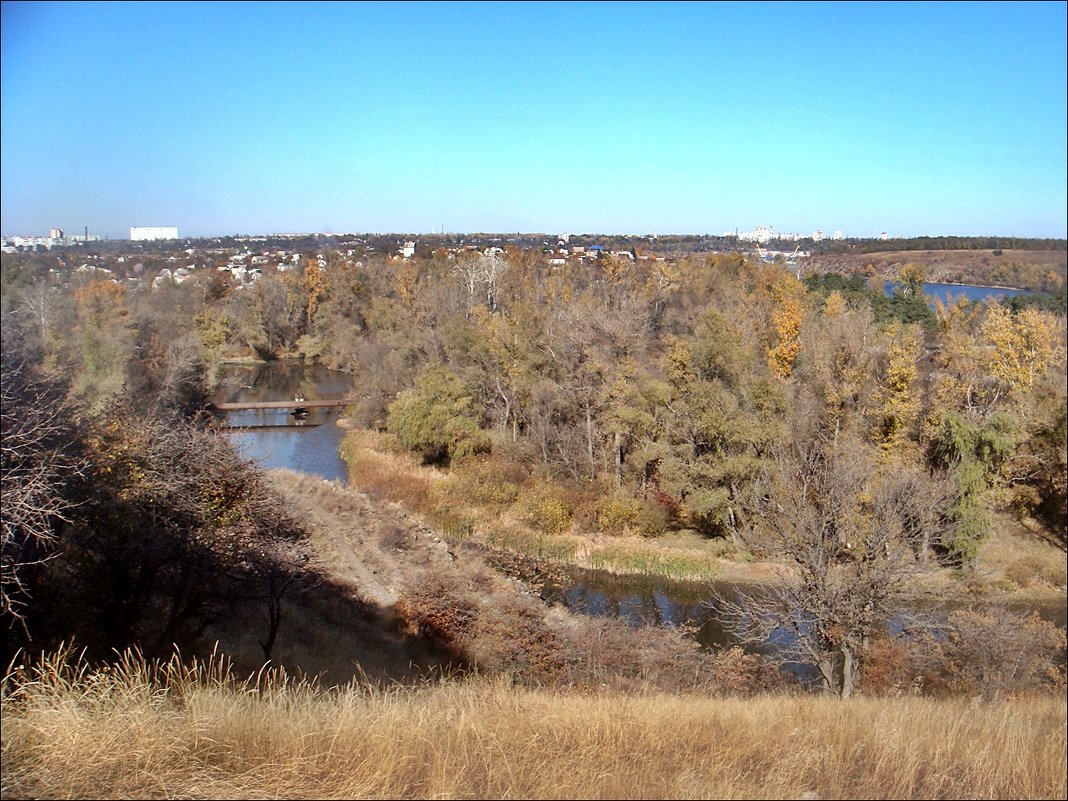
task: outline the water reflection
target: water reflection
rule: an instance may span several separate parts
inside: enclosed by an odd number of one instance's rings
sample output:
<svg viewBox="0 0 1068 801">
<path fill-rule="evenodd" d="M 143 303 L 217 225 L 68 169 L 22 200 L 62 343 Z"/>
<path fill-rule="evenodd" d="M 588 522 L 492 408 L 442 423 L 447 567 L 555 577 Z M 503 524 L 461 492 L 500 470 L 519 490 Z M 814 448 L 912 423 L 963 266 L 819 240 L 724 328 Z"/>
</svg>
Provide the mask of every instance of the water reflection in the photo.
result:
<svg viewBox="0 0 1068 801">
<path fill-rule="evenodd" d="M 284 468 L 345 483 L 347 479 L 347 470 L 337 451 L 345 432 L 337 424 L 342 407 L 310 408 L 303 414 L 293 414 L 293 409 L 257 409 L 225 412 L 224 417 L 231 439 L 246 456 L 266 468 Z M 229 365 L 224 368 L 214 402 L 253 402 L 290 400 L 299 395 L 311 400 L 343 398 L 352 389 L 352 376 L 340 372 L 296 362 L 274 362 L 254 365 Z"/>
<path fill-rule="evenodd" d="M 761 588 L 714 582 L 707 583 L 680 581 L 654 576 L 621 576 L 597 570 L 570 568 L 563 571 L 562 581 L 546 583 L 541 595 L 548 601 L 561 604 L 572 612 L 593 616 L 617 617 L 632 625 L 665 625 L 693 627 L 695 639 L 706 648 L 731 647 L 739 644 L 723 626 L 723 612 L 716 607 L 716 596 L 728 601 L 736 601 L 740 593 L 757 594 Z M 893 634 L 900 633 L 903 626 L 919 619 L 944 622 L 957 605 L 917 601 L 887 622 L 887 631 Z M 765 644 L 753 650 L 767 654 L 788 652 L 796 642 L 794 632 L 777 628 Z M 1062 605 L 1050 605 L 1037 608 L 1041 617 L 1060 627 L 1065 628 L 1066 608 Z M 816 675 L 813 666 L 793 663 L 783 666 L 791 673 L 805 681 L 814 679 Z M 1030 612 L 1034 608 L 1022 605 L 1018 608 L 1009 605 L 1016 612 Z"/>
</svg>

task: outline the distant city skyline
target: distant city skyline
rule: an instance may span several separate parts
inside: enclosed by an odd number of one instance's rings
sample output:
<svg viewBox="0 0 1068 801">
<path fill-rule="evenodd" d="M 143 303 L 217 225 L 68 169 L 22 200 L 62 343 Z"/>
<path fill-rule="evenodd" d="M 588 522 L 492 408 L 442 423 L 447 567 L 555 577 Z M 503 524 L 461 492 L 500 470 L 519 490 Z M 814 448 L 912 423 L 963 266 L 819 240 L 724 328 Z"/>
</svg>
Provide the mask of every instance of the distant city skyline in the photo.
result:
<svg viewBox="0 0 1068 801">
<path fill-rule="evenodd" d="M 778 232 L 842 231 L 846 237 L 981 236 L 1068 238 L 1068 6 L 1064 3 L 359 3 L 3 3 L 0 59 L 0 234 L 42 237 L 52 228 L 125 240 L 132 226 L 176 226 L 184 237 L 288 232 L 451 233 L 719 234 L 768 226 Z"/>
</svg>

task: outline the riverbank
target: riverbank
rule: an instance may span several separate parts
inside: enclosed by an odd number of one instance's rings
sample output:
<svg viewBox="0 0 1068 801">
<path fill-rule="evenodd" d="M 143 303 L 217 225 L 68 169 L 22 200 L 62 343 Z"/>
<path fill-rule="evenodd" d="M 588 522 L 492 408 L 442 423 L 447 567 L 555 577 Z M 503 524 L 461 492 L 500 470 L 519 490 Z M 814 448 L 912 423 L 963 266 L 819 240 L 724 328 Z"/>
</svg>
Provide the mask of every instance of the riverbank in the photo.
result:
<svg viewBox="0 0 1068 801">
<path fill-rule="evenodd" d="M 1052 273 L 1063 281 L 1066 253 L 1062 250 L 1038 251 L 1008 250 L 947 250 L 943 251 L 894 251 L 865 253 L 816 255 L 806 262 L 806 269 L 818 272 L 830 271 L 846 274 L 860 273 L 893 281 L 903 266 L 910 263 L 924 265 L 929 282 L 974 286 L 999 290 L 1051 291 L 1059 284 L 1055 281 L 1051 283 L 1047 276 Z"/>
<path fill-rule="evenodd" d="M 756 559 L 726 540 L 705 538 L 693 531 L 670 532 L 654 537 L 580 530 L 573 522 L 566 530 L 544 531 L 523 519 L 521 493 L 501 497 L 499 486 L 508 483 L 503 476 L 445 470 L 420 464 L 417 457 L 396 447 L 389 435 L 351 427 L 341 447 L 353 486 L 376 497 L 403 504 L 441 530 L 443 537 L 455 543 L 470 541 L 540 561 L 619 574 L 657 575 L 676 580 L 703 582 L 717 581 L 750 586 L 781 582 L 790 575 L 786 565 Z M 1068 570 L 1064 552 L 1038 530 L 1032 530 L 1007 515 L 996 515 L 993 532 L 980 551 L 977 570 L 966 572 L 945 568 L 932 569 L 914 584 L 914 594 L 959 602 L 992 601 L 1020 607 L 1056 608 L 1065 606 Z"/>
</svg>

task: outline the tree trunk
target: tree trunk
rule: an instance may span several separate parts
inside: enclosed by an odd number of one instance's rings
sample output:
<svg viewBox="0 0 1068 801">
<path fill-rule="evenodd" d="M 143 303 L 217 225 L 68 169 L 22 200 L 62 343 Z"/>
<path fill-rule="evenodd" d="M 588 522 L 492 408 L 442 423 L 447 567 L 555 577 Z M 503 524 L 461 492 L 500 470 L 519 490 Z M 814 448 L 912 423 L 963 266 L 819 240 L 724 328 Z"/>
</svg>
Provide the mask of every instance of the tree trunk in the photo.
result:
<svg viewBox="0 0 1068 801">
<path fill-rule="evenodd" d="M 282 617 L 282 604 L 287 590 L 295 576 L 291 574 L 287 576 L 277 576 L 272 574 L 267 577 L 267 603 L 268 625 L 267 637 L 259 643 L 263 651 L 265 664 L 270 662 L 279 631 Z"/>
<path fill-rule="evenodd" d="M 835 675 L 835 667 L 833 658 L 829 654 L 823 656 L 818 663 L 817 667 L 821 677 L 821 683 L 824 691 L 828 693 L 835 693 L 837 690 L 837 683 Z"/>
<path fill-rule="evenodd" d="M 839 694 L 841 699 L 847 699 L 851 697 L 857 677 L 857 664 L 854 658 L 852 648 L 843 640 L 839 648 L 842 659 L 842 673 L 841 684 Z"/>
<path fill-rule="evenodd" d="M 586 418 L 587 450 L 590 468 L 590 480 L 596 480 L 596 463 L 594 454 L 593 437 L 593 429 L 591 409 L 588 402 L 585 409 Z"/>
<path fill-rule="evenodd" d="M 621 442 L 621 434 L 617 431 L 614 435 L 615 465 L 615 486 L 618 490 L 621 486 L 622 445 Z"/>
</svg>

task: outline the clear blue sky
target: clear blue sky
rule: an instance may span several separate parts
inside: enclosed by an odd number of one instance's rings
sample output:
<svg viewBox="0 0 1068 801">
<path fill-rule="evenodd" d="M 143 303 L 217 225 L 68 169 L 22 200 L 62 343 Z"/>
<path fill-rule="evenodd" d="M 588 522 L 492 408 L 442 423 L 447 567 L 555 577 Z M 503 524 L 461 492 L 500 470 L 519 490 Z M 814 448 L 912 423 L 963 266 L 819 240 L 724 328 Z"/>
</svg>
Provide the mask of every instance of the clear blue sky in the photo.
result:
<svg viewBox="0 0 1068 801">
<path fill-rule="evenodd" d="M 718 4 L 328 4 L 2 3 L 0 228 L 4 234 L 45 234 L 52 226 L 125 238 L 131 225 L 178 225 L 182 236 L 303 231 L 413 232 L 448 231 L 711 233 L 769 225 L 782 232 L 840 229 L 850 236 L 983 235 L 1067 237 L 1066 3 Z"/>
</svg>

